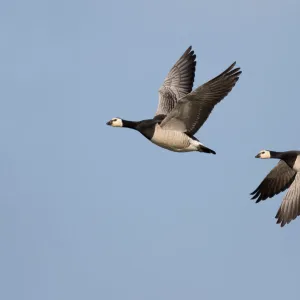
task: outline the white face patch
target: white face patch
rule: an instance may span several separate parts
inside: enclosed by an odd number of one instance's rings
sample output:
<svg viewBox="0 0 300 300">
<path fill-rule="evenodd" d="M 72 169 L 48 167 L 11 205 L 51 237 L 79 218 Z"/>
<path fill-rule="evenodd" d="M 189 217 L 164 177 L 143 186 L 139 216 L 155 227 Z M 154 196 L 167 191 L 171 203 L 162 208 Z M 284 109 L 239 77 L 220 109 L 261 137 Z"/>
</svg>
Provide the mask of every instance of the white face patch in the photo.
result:
<svg viewBox="0 0 300 300">
<path fill-rule="evenodd" d="M 261 150 L 258 155 L 259 155 L 258 157 L 262 159 L 269 159 L 271 157 L 270 152 L 271 151 L 265 150 Z"/>
<path fill-rule="evenodd" d="M 116 127 L 123 127 L 123 124 L 122 119 L 118 118 L 115 118 L 111 119 L 111 126 Z"/>
</svg>

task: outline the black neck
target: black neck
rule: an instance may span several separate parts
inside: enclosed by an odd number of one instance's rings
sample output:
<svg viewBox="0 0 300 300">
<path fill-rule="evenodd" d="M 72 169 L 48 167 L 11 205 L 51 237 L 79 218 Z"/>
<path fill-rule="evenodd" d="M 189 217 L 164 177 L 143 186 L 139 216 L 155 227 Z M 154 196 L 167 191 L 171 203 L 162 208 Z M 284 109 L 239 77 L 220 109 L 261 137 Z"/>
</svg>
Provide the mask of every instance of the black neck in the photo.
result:
<svg viewBox="0 0 300 300">
<path fill-rule="evenodd" d="M 281 159 L 284 153 L 282 152 L 270 151 L 270 157 L 272 158 L 276 158 Z"/>
<path fill-rule="evenodd" d="M 123 120 L 122 119 L 123 127 L 127 128 L 136 129 L 136 128 L 140 122 L 133 121 Z"/>
</svg>

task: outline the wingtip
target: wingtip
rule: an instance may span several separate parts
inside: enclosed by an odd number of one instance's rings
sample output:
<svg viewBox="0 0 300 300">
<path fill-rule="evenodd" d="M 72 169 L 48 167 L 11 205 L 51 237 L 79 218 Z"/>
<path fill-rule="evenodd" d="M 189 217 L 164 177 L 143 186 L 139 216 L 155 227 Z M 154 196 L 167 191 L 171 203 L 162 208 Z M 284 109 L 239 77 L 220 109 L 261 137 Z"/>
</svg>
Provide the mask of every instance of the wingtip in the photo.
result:
<svg viewBox="0 0 300 300">
<path fill-rule="evenodd" d="M 219 78 L 223 76 L 231 76 L 238 77 L 241 73 L 240 69 L 239 67 L 234 69 L 234 68 L 236 64 L 236 62 L 233 63 L 224 71 L 218 76 L 213 79 L 215 79 Z"/>
<path fill-rule="evenodd" d="M 279 224 L 281 228 L 285 226 L 287 224 L 289 224 L 287 222 L 278 218 L 276 224 Z"/>
<path fill-rule="evenodd" d="M 256 193 L 254 194 L 249 194 L 254 196 L 251 197 L 251 200 L 255 200 L 255 203 L 257 203 L 261 201 L 263 199 L 259 198 L 262 196 Z"/>
<path fill-rule="evenodd" d="M 185 53 L 190 53 L 192 49 L 192 48 L 191 44 L 186 50 Z"/>
<path fill-rule="evenodd" d="M 188 56 L 192 58 L 194 61 L 196 58 L 196 54 L 195 54 L 193 49 L 192 51 L 192 46 L 189 46 L 184 53 L 182 57 Z"/>
<path fill-rule="evenodd" d="M 233 72 L 236 76 L 240 76 L 238 75 L 242 74 L 242 72 L 241 67 L 237 67 L 236 65 L 236 61 L 234 61 L 230 66 L 228 69 L 228 71 L 229 71 Z"/>
<path fill-rule="evenodd" d="M 255 194 L 259 191 L 260 187 L 259 185 L 250 195 L 254 195 Z"/>
<path fill-rule="evenodd" d="M 233 69 L 236 64 L 236 61 L 235 61 L 228 67 L 228 71 L 229 70 Z"/>
</svg>

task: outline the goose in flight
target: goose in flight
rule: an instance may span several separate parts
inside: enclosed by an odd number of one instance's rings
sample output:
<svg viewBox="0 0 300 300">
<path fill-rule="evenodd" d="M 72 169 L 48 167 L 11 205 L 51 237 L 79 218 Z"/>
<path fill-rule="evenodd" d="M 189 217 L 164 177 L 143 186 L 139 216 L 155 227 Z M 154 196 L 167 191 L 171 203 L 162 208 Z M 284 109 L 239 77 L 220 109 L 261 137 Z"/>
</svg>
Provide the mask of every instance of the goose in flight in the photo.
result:
<svg viewBox="0 0 300 300">
<path fill-rule="evenodd" d="M 115 127 L 121 127 L 130 128 L 138 131 L 145 137 L 155 144 L 166 149 L 177 152 L 186 152 L 195 151 L 216 154 L 214 150 L 210 149 L 202 144 L 194 135 L 206 121 L 216 104 L 226 97 L 235 85 L 238 80 L 241 73 L 240 68 L 234 68 L 235 62 L 223 72 L 221 74 L 192 91 L 195 73 L 196 61 L 196 56 L 190 46 L 171 69 L 159 90 L 159 101 L 156 113 L 153 118 L 139 121 L 130 121 L 119 118 L 113 118 L 106 124 Z"/>
<path fill-rule="evenodd" d="M 294 151 L 278 152 L 266 150 L 262 150 L 254 157 L 264 159 L 276 158 L 280 160 L 277 165 L 273 168 L 256 189 L 250 194 L 253 195 L 252 199 L 256 199 L 256 203 L 274 196 L 287 189 L 287 192 L 275 217 L 277 219 L 277 223 L 282 227 L 286 224 L 288 224 L 298 216 L 300 215 L 300 151 Z"/>
</svg>

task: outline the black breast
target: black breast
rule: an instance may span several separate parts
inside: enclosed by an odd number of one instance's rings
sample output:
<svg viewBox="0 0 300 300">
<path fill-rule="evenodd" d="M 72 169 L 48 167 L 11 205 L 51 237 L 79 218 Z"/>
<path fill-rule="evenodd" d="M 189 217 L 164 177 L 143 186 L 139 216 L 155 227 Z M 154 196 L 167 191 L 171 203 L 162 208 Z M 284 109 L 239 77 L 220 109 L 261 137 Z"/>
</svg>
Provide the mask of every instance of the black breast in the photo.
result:
<svg viewBox="0 0 300 300">
<path fill-rule="evenodd" d="M 159 119 L 151 119 L 149 120 L 145 120 L 141 122 L 140 123 L 137 127 L 136 130 L 137 130 L 142 134 L 148 139 L 151 140 L 154 134 L 155 130 L 156 123 L 157 124 L 158 124 L 162 121 Z"/>
<path fill-rule="evenodd" d="M 285 161 L 287 163 L 289 167 L 293 168 L 295 162 L 297 158 L 297 155 L 300 154 L 300 152 L 298 151 L 286 151 L 288 152 L 284 152 L 281 156 L 281 159 Z"/>
</svg>

